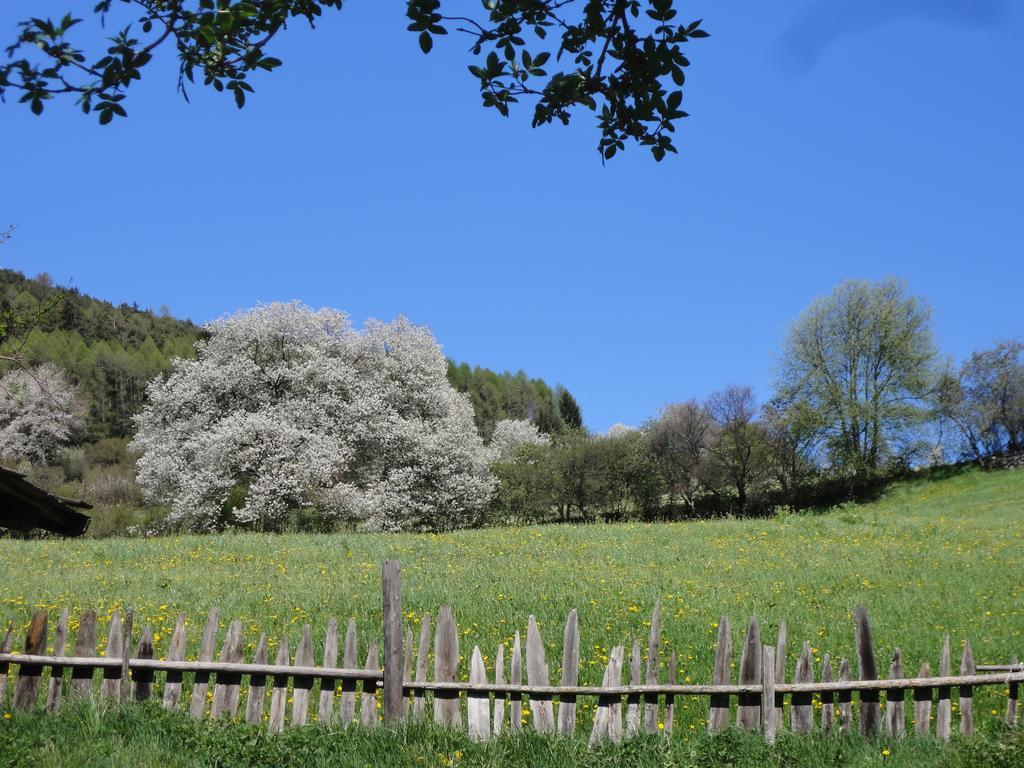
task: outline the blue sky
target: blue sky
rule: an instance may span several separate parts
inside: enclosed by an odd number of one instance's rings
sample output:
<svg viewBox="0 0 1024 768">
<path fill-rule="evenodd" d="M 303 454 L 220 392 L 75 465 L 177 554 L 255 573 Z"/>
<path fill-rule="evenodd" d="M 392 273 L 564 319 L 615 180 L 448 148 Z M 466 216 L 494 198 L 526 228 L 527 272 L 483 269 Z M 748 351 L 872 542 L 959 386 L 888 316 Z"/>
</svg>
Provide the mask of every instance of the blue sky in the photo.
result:
<svg viewBox="0 0 1024 768">
<path fill-rule="evenodd" d="M 40 119 L 15 104 L 0 105 L 0 135 L 6 148 L 0 192 L 0 221 L 19 224 L 15 239 L 0 251 L 0 264 L 34 274 L 42 270 L 95 296 L 159 307 L 200 322 L 261 302 L 295 299 L 344 309 L 358 322 L 401 315 L 430 326 L 450 357 L 498 369 L 518 369 L 567 386 L 577 395 L 590 428 L 642 421 L 667 402 L 702 396 L 731 383 L 748 383 L 767 397 L 785 328 L 811 300 L 848 277 L 898 276 L 933 306 L 936 338 L 944 353 L 958 359 L 998 338 L 1024 334 L 1020 287 L 1024 284 L 1024 86 L 1024 8 L 1008 0 L 806 0 L 781 4 L 699 0 L 679 4 L 682 16 L 704 19 L 712 38 L 692 43 L 679 155 L 659 164 L 635 148 L 602 167 L 589 113 L 570 127 L 529 128 L 528 107 L 507 120 L 479 106 L 464 39 L 449 36 L 424 58 L 403 19 L 404 3 L 349 0 L 342 12 L 328 14 L 315 33 L 293 28 L 272 52 L 286 62 L 278 72 L 257 79 L 249 107 L 238 112 L 229 98 L 195 89 L 189 105 L 176 95 L 173 61 L 149 73 L 126 103 L 131 117 L 103 129 L 68 105 L 51 105 Z M 63 14 L 72 0 L 8 0 L 0 11 L 0 43 L 14 37 L 14 22 L 30 14 Z"/>
</svg>

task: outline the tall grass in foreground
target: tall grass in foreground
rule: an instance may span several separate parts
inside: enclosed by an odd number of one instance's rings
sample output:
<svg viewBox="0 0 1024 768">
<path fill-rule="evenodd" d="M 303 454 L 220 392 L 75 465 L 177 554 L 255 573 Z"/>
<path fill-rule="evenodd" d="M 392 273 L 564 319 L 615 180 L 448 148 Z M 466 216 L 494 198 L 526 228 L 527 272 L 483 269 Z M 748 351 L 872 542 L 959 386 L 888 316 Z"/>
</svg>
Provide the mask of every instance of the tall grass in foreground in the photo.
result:
<svg viewBox="0 0 1024 768">
<path fill-rule="evenodd" d="M 378 766 L 418 768 L 442 766 L 553 767 L 624 768 L 638 766 L 711 768 L 721 766 L 830 768 L 837 765 L 970 768 L 1010 768 L 1024 764 L 1024 734 L 991 728 L 968 741 L 956 738 L 948 744 L 912 739 L 900 742 L 847 737 L 797 736 L 783 733 L 774 748 L 766 747 L 758 735 L 732 729 L 712 737 L 704 733 L 685 740 L 645 736 L 623 743 L 588 750 L 585 740 L 540 736 L 527 732 L 484 745 L 474 744 L 464 734 L 422 723 L 393 732 L 382 728 L 326 731 L 316 726 L 289 730 L 277 737 L 245 725 L 197 723 L 184 716 L 168 713 L 153 705 L 130 705 L 109 711 L 73 707 L 57 717 L 18 714 L 0 724 L 0 768 L 31 765 L 37 768 L 110 768 L 114 766 L 159 766 L 163 768 L 270 766 L 277 768 L 318 768 L 322 766 Z"/>
</svg>

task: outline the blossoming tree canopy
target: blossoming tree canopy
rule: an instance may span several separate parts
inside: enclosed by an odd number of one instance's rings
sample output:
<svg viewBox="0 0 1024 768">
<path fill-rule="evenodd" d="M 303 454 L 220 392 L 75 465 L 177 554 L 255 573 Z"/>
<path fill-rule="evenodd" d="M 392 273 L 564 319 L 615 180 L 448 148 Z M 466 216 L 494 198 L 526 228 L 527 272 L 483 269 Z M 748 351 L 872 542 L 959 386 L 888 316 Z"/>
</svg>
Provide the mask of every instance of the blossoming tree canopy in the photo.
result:
<svg viewBox="0 0 1024 768">
<path fill-rule="evenodd" d="M 140 454 L 137 479 L 150 499 L 171 505 L 171 522 L 196 530 L 242 527 L 270 530 L 283 528 L 293 514 L 323 526 L 354 523 L 368 530 L 449 529 L 477 524 L 493 491 L 488 453 L 475 429 L 470 401 L 448 384 L 446 360 L 430 331 L 400 318 L 390 323 L 368 321 L 362 330 L 353 329 L 346 314 L 330 309 L 313 310 L 299 303 L 275 303 L 240 312 L 210 324 L 210 339 L 198 342 L 196 360 L 174 360 L 170 376 L 150 383 L 146 408 L 135 418 L 138 430 L 132 445 Z"/>
</svg>

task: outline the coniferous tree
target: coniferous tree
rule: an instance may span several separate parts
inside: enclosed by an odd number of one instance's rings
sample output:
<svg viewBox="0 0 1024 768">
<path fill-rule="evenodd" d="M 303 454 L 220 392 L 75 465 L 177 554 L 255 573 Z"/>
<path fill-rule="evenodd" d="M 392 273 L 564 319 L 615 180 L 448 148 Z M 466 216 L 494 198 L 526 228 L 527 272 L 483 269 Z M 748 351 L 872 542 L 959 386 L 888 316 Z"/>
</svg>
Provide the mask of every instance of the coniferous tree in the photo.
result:
<svg viewBox="0 0 1024 768">
<path fill-rule="evenodd" d="M 559 412 L 561 419 L 566 426 L 572 429 L 581 429 L 583 425 L 581 410 L 577 402 L 570 392 L 564 388 L 560 388 L 558 399 Z"/>
</svg>

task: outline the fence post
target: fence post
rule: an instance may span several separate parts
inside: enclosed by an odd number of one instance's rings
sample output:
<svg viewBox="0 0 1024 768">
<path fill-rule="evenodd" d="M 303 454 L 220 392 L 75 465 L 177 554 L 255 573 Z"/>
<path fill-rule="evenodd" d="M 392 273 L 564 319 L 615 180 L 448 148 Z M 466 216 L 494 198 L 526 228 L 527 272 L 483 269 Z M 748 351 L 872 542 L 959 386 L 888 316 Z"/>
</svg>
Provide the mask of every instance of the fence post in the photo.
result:
<svg viewBox="0 0 1024 768">
<path fill-rule="evenodd" d="M 384 696 L 383 712 L 385 722 L 395 723 L 402 720 L 405 710 L 403 699 L 403 683 L 404 669 L 402 629 L 402 615 L 400 591 L 400 566 L 398 560 L 386 560 L 383 565 L 383 578 L 384 654 L 383 682 Z"/>
</svg>

